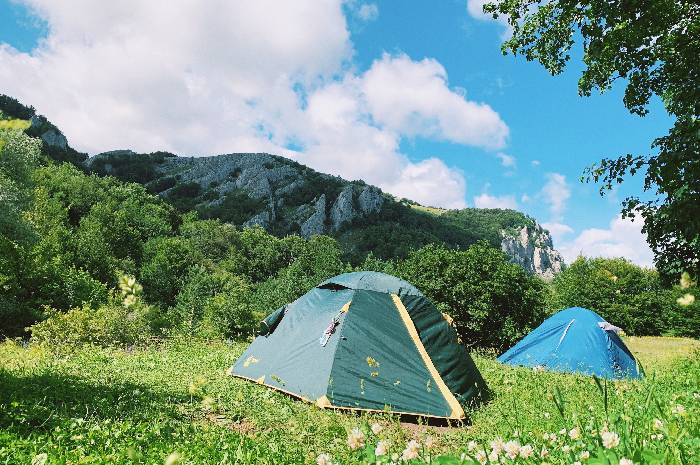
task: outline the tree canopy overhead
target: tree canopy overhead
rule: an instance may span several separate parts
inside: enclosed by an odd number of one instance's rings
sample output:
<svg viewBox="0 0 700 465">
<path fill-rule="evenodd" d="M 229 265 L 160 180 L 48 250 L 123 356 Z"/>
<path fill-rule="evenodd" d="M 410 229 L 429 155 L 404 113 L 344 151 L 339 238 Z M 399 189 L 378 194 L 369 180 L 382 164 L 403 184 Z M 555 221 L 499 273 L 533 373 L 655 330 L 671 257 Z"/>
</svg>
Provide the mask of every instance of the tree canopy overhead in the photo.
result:
<svg viewBox="0 0 700 465">
<path fill-rule="evenodd" d="M 653 96 L 659 96 L 675 121 L 668 134 L 655 139 L 648 154 L 624 154 L 615 158 L 604 158 L 598 163 L 586 169 L 583 179 L 600 183 L 601 194 L 623 181 L 625 176 L 643 172 L 645 190 L 655 194 L 653 200 L 642 200 L 636 195 L 623 200 L 623 215 L 632 218 L 639 214 L 645 221 L 644 229 L 656 258 L 657 268 L 668 276 L 675 276 L 685 269 L 697 275 L 700 271 L 700 3 L 696 0 L 494 0 L 484 6 L 484 11 L 496 17 L 506 16 L 514 34 L 502 44 L 502 52 L 524 55 L 526 59 L 539 61 L 552 75 L 561 73 L 570 59 L 572 49 L 578 39 L 582 45 L 584 70 L 578 83 L 579 94 L 587 96 L 596 90 L 604 92 L 620 79 L 626 83 L 623 103 L 631 113 L 643 116 L 648 113 L 649 103 Z"/>
</svg>

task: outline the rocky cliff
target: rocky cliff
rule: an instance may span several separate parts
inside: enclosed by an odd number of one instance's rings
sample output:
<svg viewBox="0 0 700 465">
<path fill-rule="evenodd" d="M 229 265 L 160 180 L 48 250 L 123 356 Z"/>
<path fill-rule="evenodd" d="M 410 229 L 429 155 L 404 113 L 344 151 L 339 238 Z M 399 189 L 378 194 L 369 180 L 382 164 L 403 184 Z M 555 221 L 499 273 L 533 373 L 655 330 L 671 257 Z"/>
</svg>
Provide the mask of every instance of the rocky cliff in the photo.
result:
<svg viewBox="0 0 700 465">
<path fill-rule="evenodd" d="M 514 231 L 502 230 L 501 249 L 510 257 L 513 262 L 522 266 L 525 270 L 538 275 L 547 280 L 553 279 L 554 275 L 560 272 L 564 263 L 563 259 L 560 253 L 554 249 L 550 234 L 535 222 L 531 225 L 526 225 Z"/>
</svg>

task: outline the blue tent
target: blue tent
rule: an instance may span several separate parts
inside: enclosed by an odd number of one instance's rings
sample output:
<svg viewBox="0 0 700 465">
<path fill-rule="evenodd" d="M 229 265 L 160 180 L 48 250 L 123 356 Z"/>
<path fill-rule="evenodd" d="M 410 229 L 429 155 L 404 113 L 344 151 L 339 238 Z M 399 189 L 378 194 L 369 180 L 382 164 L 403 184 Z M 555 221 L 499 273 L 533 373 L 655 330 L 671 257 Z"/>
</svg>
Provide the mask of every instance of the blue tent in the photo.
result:
<svg viewBox="0 0 700 465">
<path fill-rule="evenodd" d="M 616 333 L 617 328 L 611 325 L 593 311 L 578 307 L 573 307 L 561 311 L 546 320 L 515 345 L 499 357 L 499 361 L 506 364 L 533 367 L 539 366 L 552 371 L 572 372 L 612 379 L 640 378 L 642 374 L 634 357 Z"/>
</svg>

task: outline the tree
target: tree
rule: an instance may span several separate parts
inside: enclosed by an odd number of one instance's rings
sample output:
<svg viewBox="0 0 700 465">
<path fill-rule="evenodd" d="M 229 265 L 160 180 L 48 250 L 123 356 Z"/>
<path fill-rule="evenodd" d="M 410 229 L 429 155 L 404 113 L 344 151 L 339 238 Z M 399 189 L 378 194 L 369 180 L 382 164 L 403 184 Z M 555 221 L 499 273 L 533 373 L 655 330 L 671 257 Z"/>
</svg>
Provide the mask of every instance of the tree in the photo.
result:
<svg viewBox="0 0 700 465">
<path fill-rule="evenodd" d="M 464 343 L 469 346 L 505 349 L 526 334 L 544 319 L 545 313 L 544 284 L 542 280 L 527 273 L 518 265 L 510 263 L 505 255 L 499 250 L 482 241 L 464 251 L 452 250 L 436 245 L 429 245 L 411 253 L 407 259 L 395 265 L 397 274 L 417 287 L 443 312 L 451 316 L 457 332 Z"/>
<path fill-rule="evenodd" d="M 25 220 L 24 215 L 30 205 L 32 184 L 31 173 L 38 160 L 41 146 L 38 140 L 32 139 L 16 129 L 5 129 L 0 125 L 0 335 L 17 335 L 25 325 L 36 317 L 36 310 L 29 307 L 17 296 L 22 290 L 22 276 L 24 271 L 26 251 L 30 248 L 35 236 L 30 224 Z"/>
<path fill-rule="evenodd" d="M 615 81 L 623 80 L 627 82 L 623 102 L 631 113 L 643 116 L 648 113 L 648 105 L 653 95 L 661 98 L 667 111 L 677 119 L 667 135 L 656 139 L 648 154 L 626 154 L 617 158 L 605 158 L 584 171 L 584 180 L 601 183 L 601 195 L 623 181 L 627 175 L 644 172 L 644 189 L 655 194 L 651 200 L 643 200 L 636 196 L 627 197 L 622 204 L 623 216 L 631 218 L 641 215 L 650 246 L 654 252 L 657 268 L 666 275 L 675 278 L 684 270 L 700 274 L 700 59 L 700 4 L 695 0 L 494 0 L 484 6 L 484 11 L 496 17 L 505 15 L 513 31 L 512 37 L 502 44 L 503 53 L 523 54 L 527 60 L 538 60 L 551 74 L 560 74 L 571 57 L 570 53 L 577 39 L 581 38 L 585 68 L 578 84 L 579 93 L 587 97 L 595 90 L 603 92 L 611 88 Z"/>
<path fill-rule="evenodd" d="M 554 278 L 551 306 L 553 310 L 577 306 L 592 309 L 608 321 L 633 335 L 659 335 L 667 331 L 668 325 L 666 317 L 673 303 L 671 292 L 662 287 L 657 271 L 640 267 L 624 259 L 588 258 L 580 257 Z"/>
</svg>

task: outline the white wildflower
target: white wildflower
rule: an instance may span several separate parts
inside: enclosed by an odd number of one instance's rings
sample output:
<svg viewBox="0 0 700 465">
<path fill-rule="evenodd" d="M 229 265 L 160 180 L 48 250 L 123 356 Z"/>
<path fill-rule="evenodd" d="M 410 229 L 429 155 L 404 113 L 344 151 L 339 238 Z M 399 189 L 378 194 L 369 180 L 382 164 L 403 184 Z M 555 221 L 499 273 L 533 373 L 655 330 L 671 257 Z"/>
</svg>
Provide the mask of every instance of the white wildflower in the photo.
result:
<svg viewBox="0 0 700 465">
<path fill-rule="evenodd" d="M 590 452 L 587 450 L 580 452 L 580 459 L 586 461 L 584 460 L 588 460 L 590 457 Z"/>
<path fill-rule="evenodd" d="M 487 463 L 488 459 L 486 453 L 482 450 L 478 450 L 475 455 L 475 459 L 482 465 L 484 465 Z"/>
<path fill-rule="evenodd" d="M 678 298 L 676 301 L 679 305 L 684 306 L 688 306 L 694 303 L 695 301 L 695 297 L 693 294 L 687 293 L 686 294 Z"/>
<path fill-rule="evenodd" d="M 544 458 L 548 456 L 549 454 L 549 450 L 544 447 L 543 447 L 540 452 L 539 455 L 541 458 Z"/>
<path fill-rule="evenodd" d="M 505 451 L 507 456 L 511 459 L 515 459 L 518 455 L 520 451 L 520 444 L 517 440 L 512 440 L 505 443 L 504 448 Z"/>
<path fill-rule="evenodd" d="M 572 465 L 582 465 L 581 462 L 577 461 L 576 461 L 571 464 Z"/>
<path fill-rule="evenodd" d="M 684 406 L 680 404 L 676 404 L 671 410 L 674 415 L 683 416 L 687 415 L 686 414 L 686 410 Z"/>
<path fill-rule="evenodd" d="M 349 447 L 354 450 L 355 449 L 361 448 L 364 446 L 365 436 L 363 432 L 358 428 L 354 428 L 348 436 L 347 441 Z"/>
<path fill-rule="evenodd" d="M 431 436 L 429 436 L 425 438 L 424 443 L 424 447 L 427 449 L 432 449 L 435 445 L 435 439 Z"/>
<path fill-rule="evenodd" d="M 619 465 L 634 465 L 633 461 L 630 459 L 623 457 L 619 460 Z"/>
<path fill-rule="evenodd" d="M 580 430 L 578 427 L 575 427 L 568 432 L 568 436 L 573 440 L 577 440 L 580 439 L 581 435 Z"/>
<path fill-rule="evenodd" d="M 375 450 L 375 456 L 383 456 L 387 454 L 389 445 L 388 441 L 384 440 L 380 440 L 377 444 Z"/>
<path fill-rule="evenodd" d="M 371 431 L 374 433 L 372 434 L 378 435 L 383 429 L 382 425 L 378 423 L 373 423 L 371 426 Z"/>
<path fill-rule="evenodd" d="M 489 461 L 493 463 L 498 463 L 499 461 L 499 454 L 496 452 L 492 450 L 490 454 L 488 456 Z"/>
<path fill-rule="evenodd" d="M 653 422 L 653 427 L 658 430 L 663 428 L 664 424 L 660 419 L 654 419 Z"/>
<path fill-rule="evenodd" d="M 606 449 L 611 449 L 616 447 L 620 444 L 620 439 L 617 433 L 608 431 L 601 432 L 601 437 L 603 445 Z"/>
<path fill-rule="evenodd" d="M 48 458 L 48 454 L 46 453 L 41 453 L 36 455 L 32 458 L 31 465 L 43 465 L 47 462 Z"/>
<path fill-rule="evenodd" d="M 564 428 L 559 431 L 559 435 L 562 435 L 563 436 L 567 434 L 567 430 Z"/>
<path fill-rule="evenodd" d="M 472 451 L 479 445 L 474 441 L 472 440 L 473 441 L 469 441 L 467 445 L 467 450 L 471 452 Z"/>
<path fill-rule="evenodd" d="M 562 451 L 566 453 L 568 453 L 571 449 L 572 448 L 568 445 L 564 445 L 562 448 Z"/>
<path fill-rule="evenodd" d="M 417 458 L 419 454 L 419 450 L 420 446 L 418 442 L 414 440 L 410 440 L 403 452 L 401 457 L 403 461 L 407 461 L 412 460 Z"/>
<path fill-rule="evenodd" d="M 499 437 L 493 441 L 491 441 L 490 445 L 492 449 L 492 451 L 499 455 L 504 449 L 505 444 L 502 438 Z"/>
<path fill-rule="evenodd" d="M 528 458 L 533 454 L 533 447 L 528 444 L 521 447 L 520 448 L 519 453 L 520 457 L 527 459 Z"/>
<path fill-rule="evenodd" d="M 331 465 L 331 458 L 329 454 L 325 453 L 320 453 L 316 459 L 316 464 L 319 465 Z"/>
</svg>

